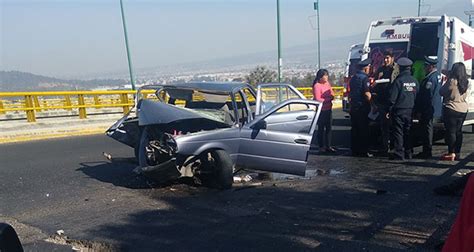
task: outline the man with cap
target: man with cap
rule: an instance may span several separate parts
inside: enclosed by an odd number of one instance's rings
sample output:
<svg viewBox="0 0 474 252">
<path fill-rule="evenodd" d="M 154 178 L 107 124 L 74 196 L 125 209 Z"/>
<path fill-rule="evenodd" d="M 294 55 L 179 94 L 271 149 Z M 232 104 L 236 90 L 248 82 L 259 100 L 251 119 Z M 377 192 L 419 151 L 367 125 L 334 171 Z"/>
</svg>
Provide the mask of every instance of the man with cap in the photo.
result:
<svg viewBox="0 0 474 252">
<path fill-rule="evenodd" d="M 425 71 L 428 73 L 421 83 L 419 91 L 416 98 L 415 107 L 415 116 L 419 119 L 420 133 L 423 146 L 422 152 L 414 156 L 417 158 L 432 158 L 433 122 L 434 118 L 439 118 L 441 115 L 442 100 L 439 94 L 439 90 L 441 86 L 442 75 L 437 70 L 436 65 L 438 62 L 437 57 L 433 56 L 425 57 Z"/>
<path fill-rule="evenodd" d="M 368 125 L 369 123 L 368 116 L 370 109 L 370 104 L 371 94 L 369 89 L 370 83 L 368 75 L 370 71 L 371 63 L 371 59 L 366 59 L 358 63 L 359 69 L 350 81 L 350 91 L 349 95 L 350 103 L 351 129 L 351 148 L 353 156 L 366 157 L 371 157 L 372 155 L 368 153 Z"/>
<path fill-rule="evenodd" d="M 386 116 L 392 120 L 392 138 L 394 142 L 394 152 L 390 159 L 404 160 L 404 158 L 411 159 L 412 157 L 412 148 L 410 138 L 410 132 L 412 121 L 412 114 L 415 103 L 416 95 L 418 91 L 419 87 L 418 81 L 412 77 L 411 72 L 412 61 L 406 57 L 402 57 L 396 62 L 400 67 L 400 73 L 397 78 L 393 82 L 389 92 L 389 100 L 388 98 L 389 112 Z"/>
</svg>

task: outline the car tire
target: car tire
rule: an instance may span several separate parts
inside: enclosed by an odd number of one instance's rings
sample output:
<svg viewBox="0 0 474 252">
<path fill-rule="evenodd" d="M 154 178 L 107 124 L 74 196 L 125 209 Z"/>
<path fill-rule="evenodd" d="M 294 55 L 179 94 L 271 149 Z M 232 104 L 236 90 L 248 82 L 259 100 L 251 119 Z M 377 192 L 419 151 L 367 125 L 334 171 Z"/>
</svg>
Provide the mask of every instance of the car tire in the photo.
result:
<svg viewBox="0 0 474 252">
<path fill-rule="evenodd" d="M 208 173 L 200 176 L 201 181 L 203 185 L 223 190 L 231 189 L 233 182 L 233 163 L 230 157 L 225 150 L 213 150 L 203 154 L 201 158 L 208 159 L 203 162 Z M 208 158 L 211 157 L 210 160 Z"/>
</svg>

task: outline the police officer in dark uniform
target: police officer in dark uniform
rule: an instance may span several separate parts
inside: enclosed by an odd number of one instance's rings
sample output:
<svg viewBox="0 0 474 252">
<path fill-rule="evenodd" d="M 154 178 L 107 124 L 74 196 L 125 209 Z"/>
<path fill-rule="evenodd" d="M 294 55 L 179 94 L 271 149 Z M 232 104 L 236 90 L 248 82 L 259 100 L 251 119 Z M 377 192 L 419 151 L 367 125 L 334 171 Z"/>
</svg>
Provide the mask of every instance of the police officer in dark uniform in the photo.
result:
<svg viewBox="0 0 474 252">
<path fill-rule="evenodd" d="M 393 82 L 389 92 L 389 113 L 387 113 L 387 118 L 392 118 L 392 138 L 394 142 L 394 152 L 390 159 L 404 160 L 404 158 L 411 159 L 412 157 L 412 148 L 410 138 L 410 131 L 412 123 L 412 114 L 419 85 L 416 79 L 411 74 L 411 67 L 413 63 L 410 59 L 403 57 L 396 62 L 400 67 L 400 73 L 397 78 Z"/>
<path fill-rule="evenodd" d="M 368 75 L 369 71 L 370 73 L 371 61 L 369 58 L 358 63 L 359 68 L 360 68 L 350 81 L 350 91 L 349 95 L 350 103 L 351 129 L 351 148 L 353 156 L 364 157 L 371 157 L 372 155 L 368 153 L 368 135 L 369 131 L 368 126 L 369 123 L 368 116 L 370 109 L 370 104 L 371 94 L 369 88 L 370 83 Z"/>
<path fill-rule="evenodd" d="M 428 73 L 421 83 L 419 91 L 416 98 L 415 107 L 415 116 L 419 121 L 421 139 L 423 144 L 423 151 L 414 156 L 417 158 L 421 158 L 423 159 L 432 157 L 433 127 L 434 118 L 441 118 L 442 97 L 439 94 L 439 90 L 441 86 L 441 75 L 437 70 L 436 65 L 438 62 L 437 57 L 425 57 L 425 71 Z"/>
</svg>

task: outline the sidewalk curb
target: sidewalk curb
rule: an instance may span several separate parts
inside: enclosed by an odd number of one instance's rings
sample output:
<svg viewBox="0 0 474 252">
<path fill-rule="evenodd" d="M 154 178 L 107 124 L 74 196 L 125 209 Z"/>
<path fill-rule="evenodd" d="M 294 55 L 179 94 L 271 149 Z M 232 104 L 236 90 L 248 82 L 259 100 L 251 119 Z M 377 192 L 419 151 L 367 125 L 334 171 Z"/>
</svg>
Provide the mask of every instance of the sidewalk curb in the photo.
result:
<svg viewBox="0 0 474 252">
<path fill-rule="evenodd" d="M 104 134 L 107 128 L 108 127 L 95 127 L 97 128 L 85 129 L 69 130 L 65 132 L 58 132 L 42 134 L 41 132 L 38 132 L 30 134 L 22 134 L 11 136 L 6 136 L 0 137 L 0 144 L 14 143 L 32 141 L 61 138 L 69 137 L 82 136 L 93 135 Z"/>
</svg>

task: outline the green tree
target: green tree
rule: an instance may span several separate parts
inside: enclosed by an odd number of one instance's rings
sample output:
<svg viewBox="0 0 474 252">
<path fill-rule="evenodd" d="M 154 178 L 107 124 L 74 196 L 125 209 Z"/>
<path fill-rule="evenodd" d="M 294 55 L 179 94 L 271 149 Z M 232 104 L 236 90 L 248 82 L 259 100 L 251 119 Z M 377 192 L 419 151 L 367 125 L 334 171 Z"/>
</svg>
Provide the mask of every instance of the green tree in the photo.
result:
<svg viewBox="0 0 474 252">
<path fill-rule="evenodd" d="M 258 66 L 250 72 L 245 78 L 246 82 L 253 86 L 257 86 L 258 84 L 275 82 L 277 77 L 277 73 L 275 71 L 268 69 L 264 66 Z"/>
<path fill-rule="evenodd" d="M 306 74 L 306 75 L 303 80 L 303 86 L 310 87 L 312 87 L 314 79 L 316 78 L 316 75 L 313 73 L 310 73 Z"/>
</svg>

